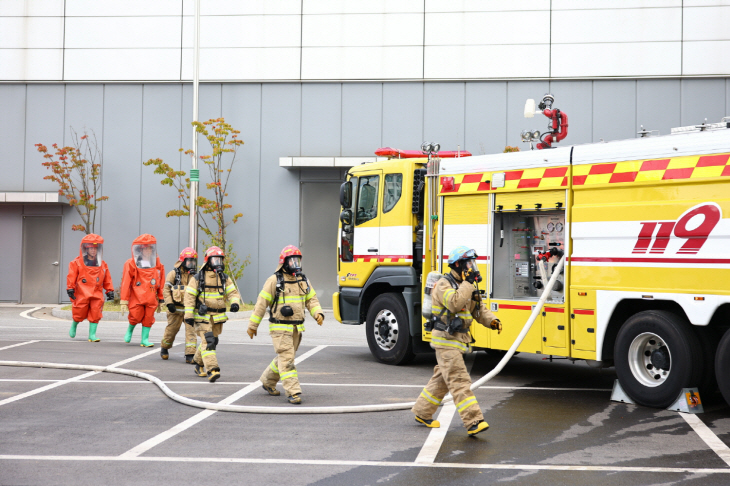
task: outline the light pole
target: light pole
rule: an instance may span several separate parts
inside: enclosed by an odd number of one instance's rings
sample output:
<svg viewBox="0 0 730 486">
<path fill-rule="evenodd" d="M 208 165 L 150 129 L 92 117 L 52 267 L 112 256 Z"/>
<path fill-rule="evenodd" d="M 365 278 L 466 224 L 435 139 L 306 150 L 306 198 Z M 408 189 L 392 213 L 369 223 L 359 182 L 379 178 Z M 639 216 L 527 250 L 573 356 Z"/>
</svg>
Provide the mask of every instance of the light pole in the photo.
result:
<svg viewBox="0 0 730 486">
<path fill-rule="evenodd" d="M 193 129 L 193 142 L 192 167 L 190 173 L 191 188 L 190 193 L 190 209 L 189 246 L 193 248 L 197 253 L 197 241 L 198 219 L 196 200 L 198 196 L 199 175 L 198 162 L 198 136 L 195 126 Z M 200 24 L 200 0 L 195 0 L 195 25 L 194 48 L 193 73 L 193 122 L 198 122 L 198 100 L 199 78 L 199 46 Z"/>
</svg>

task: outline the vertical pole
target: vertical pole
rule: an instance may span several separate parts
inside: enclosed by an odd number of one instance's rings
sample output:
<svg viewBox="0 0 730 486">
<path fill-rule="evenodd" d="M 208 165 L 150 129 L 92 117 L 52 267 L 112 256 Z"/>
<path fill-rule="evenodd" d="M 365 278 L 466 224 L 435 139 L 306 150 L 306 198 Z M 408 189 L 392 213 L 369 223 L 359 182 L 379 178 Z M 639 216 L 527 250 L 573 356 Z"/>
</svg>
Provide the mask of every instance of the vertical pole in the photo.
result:
<svg viewBox="0 0 730 486">
<path fill-rule="evenodd" d="M 190 213 L 189 246 L 197 251 L 197 241 L 198 217 L 196 201 L 198 196 L 199 175 L 198 164 L 198 137 L 196 129 L 193 128 L 192 166 L 190 173 L 191 188 L 190 189 Z M 198 103 L 199 81 L 199 47 L 200 25 L 200 0 L 195 0 L 195 32 L 194 39 L 193 86 L 193 122 L 198 121 Z"/>
</svg>

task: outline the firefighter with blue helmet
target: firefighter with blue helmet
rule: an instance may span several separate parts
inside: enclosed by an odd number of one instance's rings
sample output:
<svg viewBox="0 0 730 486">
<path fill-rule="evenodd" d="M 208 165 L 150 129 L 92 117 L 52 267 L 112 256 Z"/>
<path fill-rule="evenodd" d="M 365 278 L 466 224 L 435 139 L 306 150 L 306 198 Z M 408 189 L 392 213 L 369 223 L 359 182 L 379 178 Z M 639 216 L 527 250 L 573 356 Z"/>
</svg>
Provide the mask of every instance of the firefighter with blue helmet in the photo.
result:
<svg viewBox="0 0 730 486">
<path fill-rule="evenodd" d="M 471 351 L 472 336 L 469 329 L 475 320 L 486 327 L 501 332 L 502 328 L 501 322 L 485 306 L 474 283 L 481 280 L 476 262 L 477 256 L 476 251 L 465 246 L 459 246 L 450 252 L 448 260 L 450 271 L 437 281 L 432 291 L 432 318 L 426 328 L 431 330 L 431 346 L 436 352 L 437 363 L 432 377 L 421 393 L 412 409 L 416 421 L 432 428 L 440 428 L 440 423 L 432 418 L 446 394 L 450 392 L 453 397 L 455 406 L 470 437 L 487 429 L 488 425 L 484 418 L 475 396 L 471 389 L 471 380 L 462 356 Z"/>
</svg>

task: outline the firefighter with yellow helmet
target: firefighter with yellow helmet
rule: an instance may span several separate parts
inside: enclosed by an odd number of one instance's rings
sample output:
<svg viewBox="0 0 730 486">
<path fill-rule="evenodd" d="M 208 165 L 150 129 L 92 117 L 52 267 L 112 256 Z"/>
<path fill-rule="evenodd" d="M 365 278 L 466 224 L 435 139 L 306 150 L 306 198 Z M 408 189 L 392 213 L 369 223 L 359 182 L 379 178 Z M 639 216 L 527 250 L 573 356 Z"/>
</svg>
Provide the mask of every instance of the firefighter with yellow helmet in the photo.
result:
<svg viewBox="0 0 730 486">
<path fill-rule="evenodd" d="M 216 349 L 218 342 L 218 337 L 222 332 L 222 327 L 227 319 L 226 306 L 230 302 L 230 312 L 238 312 L 240 305 L 240 295 L 234 281 L 224 273 L 224 265 L 225 254 L 218 246 L 212 246 L 204 252 L 204 263 L 200 271 L 189 280 L 185 289 L 184 302 L 185 313 L 184 318 L 186 324 L 194 327 L 195 334 L 202 340 L 193 358 L 195 365 L 195 373 L 201 377 L 207 377 L 211 383 L 216 381 L 220 376 L 220 369 L 217 358 Z"/>
<path fill-rule="evenodd" d="M 184 302 L 185 288 L 197 269 L 197 252 L 192 247 L 187 247 L 180 253 L 179 258 L 174 267 L 167 275 L 163 291 L 164 302 L 167 308 L 167 323 L 161 343 L 161 358 L 167 360 L 169 356 L 168 351 L 171 347 L 183 321 L 184 315 Z M 185 355 L 186 363 L 193 364 L 193 358 L 196 351 L 197 341 L 193 326 L 185 325 Z"/>
<path fill-rule="evenodd" d="M 269 329 L 276 355 L 260 377 L 264 390 L 272 396 L 279 396 L 280 392 L 276 389 L 276 385 L 281 378 L 289 402 L 293 404 L 301 404 L 301 389 L 295 364 L 295 354 L 301 342 L 306 308 L 320 326 L 324 322 L 324 316 L 315 291 L 302 271 L 301 263 L 302 253 L 297 247 L 290 245 L 282 250 L 276 272 L 267 279 L 257 299 L 247 332 L 251 339 L 257 335 L 257 329 L 268 307 L 270 310 Z"/>
<path fill-rule="evenodd" d="M 433 376 L 421 393 L 412 409 L 416 421 L 432 428 L 440 428 L 440 423 L 432 418 L 448 391 L 452 394 L 455 406 L 470 437 L 487 429 L 488 425 L 473 393 L 470 388 L 471 380 L 462 356 L 471 351 L 472 337 L 470 333 L 470 326 L 474 320 L 487 327 L 501 332 L 502 328 L 501 322 L 485 306 L 474 283 L 481 280 L 476 262 L 477 255 L 475 251 L 465 246 L 458 246 L 449 255 L 448 261 L 451 271 L 438 280 L 431 292 L 432 298 L 432 317 L 425 329 L 432 331 L 431 347 L 435 349 L 437 362 Z"/>
</svg>

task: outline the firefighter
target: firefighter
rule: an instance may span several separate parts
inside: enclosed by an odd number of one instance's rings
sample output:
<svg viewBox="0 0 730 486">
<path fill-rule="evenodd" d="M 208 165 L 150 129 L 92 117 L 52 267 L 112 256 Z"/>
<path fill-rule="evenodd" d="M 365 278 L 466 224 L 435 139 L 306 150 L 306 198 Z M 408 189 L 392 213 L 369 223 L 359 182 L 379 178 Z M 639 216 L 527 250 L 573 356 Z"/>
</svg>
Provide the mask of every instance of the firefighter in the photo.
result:
<svg viewBox="0 0 730 486">
<path fill-rule="evenodd" d="M 69 263 L 67 279 L 67 293 L 72 302 L 72 315 L 73 321 L 69 333 L 70 338 L 75 338 L 78 324 L 86 318 L 89 322 L 89 342 L 99 342 L 96 334 L 98 323 L 101 318 L 104 301 L 104 291 L 106 291 L 106 300 L 114 300 L 114 291 L 111 276 L 106 263 L 102 259 L 103 238 L 95 234 L 88 234 L 81 240 L 79 256 Z"/>
<path fill-rule="evenodd" d="M 225 254 L 218 246 L 212 246 L 204 252 L 204 264 L 198 273 L 188 280 L 184 295 L 185 323 L 194 327 L 195 334 L 200 337 L 201 342 L 194 355 L 195 372 L 199 377 L 207 377 L 211 384 L 220 378 L 220 368 L 217 358 L 216 347 L 219 341 L 218 337 L 222 332 L 222 326 L 227 321 L 226 304 L 230 303 L 230 312 L 238 312 L 240 307 L 240 295 L 233 280 L 224 273 L 225 263 Z"/>
<path fill-rule="evenodd" d="M 306 308 L 321 327 L 324 320 L 324 316 L 315 292 L 302 272 L 301 262 L 302 256 L 301 251 L 291 244 L 282 250 L 275 273 L 267 279 L 258 297 L 247 331 L 251 339 L 257 335 L 257 330 L 268 306 L 270 310 L 269 319 L 269 329 L 276 354 L 275 358 L 263 372 L 260 379 L 266 392 L 273 396 L 279 396 L 280 392 L 276 388 L 277 382 L 281 379 L 289 401 L 293 404 L 301 404 L 301 389 L 295 364 L 295 354 L 301 342 Z"/>
<path fill-rule="evenodd" d="M 193 248 L 187 247 L 180 253 L 179 258 L 174 267 L 167 275 L 163 291 L 164 300 L 167 308 L 167 323 L 161 343 L 161 358 L 167 360 L 169 356 L 168 351 L 171 347 L 183 321 L 184 315 L 184 299 L 185 289 L 192 275 L 196 274 L 197 264 L 197 253 Z M 197 344 L 196 337 L 193 326 L 185 325 L 185 355 L 186 363 L 192 364 Z"/>
<path fill-rule="evenodd" d="M 476 251 L 465 246 L 459 246 L 449 254 L 448 263 L 451 271 L 438 281 L 432 291 L 432 322 L 431 346 L 436 352 L 437 365 L 434 369 L 434 374 L 418 398 L 412 410 L 416 421 L 432 428 L 437 428 L 441 425 L 432 417 L 448 391 L 453 396 L 454 402 L 469 436 L 476 435 L 488 428 L 474 394 L 470 389 L 471 381 L 462 356 L 471 351 L 470 344 L 472 340 L 470 329 L 473 320 L 500 333 L 502 329 L 501 323 L 484 305 L 474 283 L 480 280 L 476 262 Z"/>
<path fill-rule="evenodd" d="M 162 293 L 164 274 L 164 267 L 157 256 L 155 236 L 144 234 L 136 238 L 132 244 L 132 257 L 125 262 L 120 292 L 122 312 L 128 312 L 129 325 L 125 337 L 125 342 L 129 343 L 136 325 L 142 323 L 141 347 L 152 347 L 153 343 L 149 342 L 150 327 L 155 323 L 154 313 L 164 301 Z"/>
</svg>

